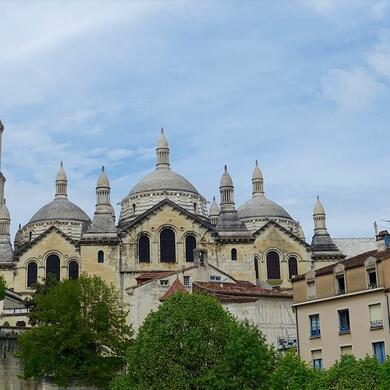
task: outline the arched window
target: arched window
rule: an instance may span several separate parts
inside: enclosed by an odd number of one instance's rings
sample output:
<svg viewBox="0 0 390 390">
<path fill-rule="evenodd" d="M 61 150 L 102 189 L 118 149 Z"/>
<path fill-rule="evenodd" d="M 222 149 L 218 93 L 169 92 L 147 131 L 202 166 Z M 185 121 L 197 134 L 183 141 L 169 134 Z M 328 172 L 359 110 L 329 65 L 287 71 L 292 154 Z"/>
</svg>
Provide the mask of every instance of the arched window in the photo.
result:
<svg viewBox="0 0 390 390">
<path fill-rule="evenodd" d="M 29 234 L 29 241 L 33 240 L 32 239 L 32 231 L 30 231 Z"/>
<path fill-rule="evenodd" d="M 135 215 L 136 209 L 136 205 L 134 202 L 132 205 L 133 211 L 133 215 Z"/>
<path fill-rule="evenodd" d="M 231 249 L 231 259 L 232 261 L 236 261 L 237 259 L 237 250 L 238 249 L 235 248 Z"/>
<path fill-rule="evenodd" d="M 174 262 L 176 261 L 175 238 L 175 234 L 173 230 L 169 228 L 165 228 L 161 231 L 160 236 L 160 261 L 163 262 Z"/>
<path fill-rule="evenodd" d="M 60 281 L 60 258 L 56 255 L 49 255 L 46 261 L 46 278 L 50 275 L 56 279 L 58 281 Z"/>
<path fill-rule="evenodd" d="M 98 263 L 104 263 L 104 251 L 100 250 L 99 252 L 98 250 Z"/>
<path fill-rule="evenodd" d="M 266 257 L 267 269 L 267 279 L 280 279 L 280 262 L 279 255 L 278 253 L 274 251 L 269 251 L 271 252 L 268 252 Z"/>
<path fill-rule="evenodd" d="M 288 259 L 289 278 L 290 279 L 291 279 L 295 276 L 298 275 L 298 265 L 297 258 L 294 256 L 293 256 Z"/>
<path fill-rule="evenodd" d="M 186 256 L 186 261 L 189 262 L 193 262 L 194 260 L 194 250 L 196 247 L 196 238 L 192 235 L 188 235 L 185 240 Z"/>
<path fill-rule="evenodd" d="M 69 264 L 68 271 L 69 275 L 69 279 L 78 279 L 79 275 L 79 265 L 77 261 L 71 261 Z"/>
<path fill-rule="evenodd" d="M 28 264 L 27 271 L 27 287 L 31 287 L 35 284 L 37 283 L 38 268 L 36 262 L 31 262 Z"/>
<path fill-rule="evenodd" d="M 150 241 L 148 236 L 146 235 L 142 235 L 139 237 L 138 246 L 138 251 L 139 261 L 142 262 L 150 262 Z"/>
<path fill-rule="evenodd" d="M 254 260 L 255 276 L 256 280 L 259 280 L 260 279 L 259 264 L 258 258 L 255 255 Z"/>
<path fill-rule="evenodd" d="M 193 205 L 195 215 L 197 212 L 197 203 L 195 203 Z"/>
</svg>

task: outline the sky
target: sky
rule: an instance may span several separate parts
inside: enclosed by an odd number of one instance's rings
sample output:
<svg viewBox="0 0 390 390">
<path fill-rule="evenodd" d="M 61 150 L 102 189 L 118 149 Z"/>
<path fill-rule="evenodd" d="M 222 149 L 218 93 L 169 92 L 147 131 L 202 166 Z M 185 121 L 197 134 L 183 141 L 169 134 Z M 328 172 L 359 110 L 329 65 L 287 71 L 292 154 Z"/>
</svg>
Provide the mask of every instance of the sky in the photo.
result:
<svg viewBox="0 0 390 390">
<path fill-rule="evenodd" d="M 154 168 L 156 143 L 162 125 L 170 144 L 172 168 L 187 178 L 210 201 L 215 194 L 219 198 L 219 182 L 226 163 L 235 185 L 235 198 L 237 207 L 251 197 L 251 175 L 257 158 L 264 176 L 266 195 L 284 207 L 303 226 L 308 242 L 313 234 L 312 211 L 318 193 L 325 207 L 329 232 L 335 237 L 373 237 L 373 221 L 390 220 L 390 152 L 390 2 L 369 0 L 235 1 L 149 1 L 57 1 L 0 1 L 0 118 L 4 124 L 2 169 L 7 179 L 5 192 L 12 219 L 12 233 L 16 232 L 18 224 L 25 224 L 38 209 L 53 199 L 55 175 L 62 159 L 69 179 L 69 198 L 92 217 L 95 204 L 95 186 L 101 165 L 105 165 L 112 187 L 112 201 L 119 216 L 118 203 L 144 175 Z M 390 227 L 387 222 L 379 222 L 380 227 Z"/>
</svg>

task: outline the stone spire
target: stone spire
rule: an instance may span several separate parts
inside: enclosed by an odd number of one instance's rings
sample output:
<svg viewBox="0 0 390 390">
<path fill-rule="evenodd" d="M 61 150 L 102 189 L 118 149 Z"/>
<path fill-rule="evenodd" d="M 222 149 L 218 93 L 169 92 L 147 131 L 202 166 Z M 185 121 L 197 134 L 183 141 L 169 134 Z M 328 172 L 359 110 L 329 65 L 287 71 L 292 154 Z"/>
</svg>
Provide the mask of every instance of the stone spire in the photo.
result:
<svg viewBox="0 0 390 390">
<path fill-rule="evenodd" d="M 96 188 L 96 206 L 93 220 L 91 225 L 86 234 L 90 234 L 97 233 L 99 234 L 104 233 L 116 233 L 115 218 L 115 214 L 114 210 L 110 201 L 110 194 L 111 190 L 109 180 L 105 171 L 104 165 L 102 167 L 101 172 L 97 181 Z"/>
<path fill-rule="evenodd" d="M 61 160 L 59 172 L 58 171 L 55 183 L 56 189 L 55 197 L 58 198 L 67 198 L 67 185 L 68 183 L 67 176 L 63 167 L 63 163 Z"/>
<path fill-rule="evenodd" d="M 227 170 L 227 166 L 225 164 L 224 171 L 224 172 L 221 178 L 220 185 L 221 207 L 221 212 L 230 211 L 231 211 L 235 210 L 234 195 L 234 187 L 232 179 L 230 175 Z"/>
<path fill-rule="evenodd" d="M 2 143 L 2 137 L 4 130 L 4 126 L 0 120 L 0 263 L 13 263 L 13 251 L 10 239 L 10 221 L 11 223 L 10 214 L 4 196 L 4 188 L 6 179 L 5 178 L 1 171 L 1 159 L 2 155 L 1 151 Z"/>
<path fill-rule="evenodd" d="M 209 214 L 210 220 L 213 225 L 216 225 L 217 223 L 218 217 L 220 213 L 220 210 L 217 202 L 215 196 L 213 196 L 213 200 L 210 207 Z"/>
<path fill-rule="evenodd" d="M 253 196 L 258 195 L 264 195 L 264 190 L 263 185 L 264 181 L 262 173 L 258 165 L 258 161 L 256 159 L 255 166 L 252 177 L 252 187 L 253 189 L 252 194 Z"/>
<path fill-rule="evenodd" d="M 325 210 L 320 200 L 318 195 L 317 194 L 317 199 L 314 208 L 313 212 L 314 230 L 314 234 L 328 234 L 326 226 L 326 215 Z"/>
<path fill-rule="evenodd" d="M 169 147 L 168 142 L 164 134 L 164 130 L 162 127 L 160 137 L 157 144 L 156 153 L 156 168 L 158 169 L 165 168 L 165 169 L 170 167 L 169 154 Z"/>
</svg>

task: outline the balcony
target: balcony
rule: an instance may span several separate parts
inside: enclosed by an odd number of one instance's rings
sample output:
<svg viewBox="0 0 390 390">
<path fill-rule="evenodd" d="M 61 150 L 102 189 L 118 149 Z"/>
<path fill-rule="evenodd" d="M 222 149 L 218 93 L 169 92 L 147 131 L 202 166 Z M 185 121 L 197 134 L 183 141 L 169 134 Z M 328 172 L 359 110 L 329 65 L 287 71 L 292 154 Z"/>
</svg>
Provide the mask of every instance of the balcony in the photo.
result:
<svg viewBox="0 0 390 390">
<path fill-rule="evenodd" d="M 381 320 L 373 320 L 375 321 L 370 321 L 370 329 L 372 330 L 379 329 L 383 329 L 383 321 Z"/>
<path fill-rule="evenodd" d="M 320 329 L 312 329 L 310 335 L 311 333 L 311 338 L 314 338 L 321 337 L 321 334 Z"/>
<path fill-rule="evenodd" d="M 297 338 L 294 336 L 289 336 L 287 337 L 281 337 L 277 339 L 277 349 L 280 350 L 285 350 L 293 348 L 296 349 L 297 347 Z"/>
<path fill-rule="evenodd" d="M 350 332 L 350 325 L 343 325 L 339 327 L 339 332 L 340 336 L 342 334 L 349 334 Z"/>
</svg>

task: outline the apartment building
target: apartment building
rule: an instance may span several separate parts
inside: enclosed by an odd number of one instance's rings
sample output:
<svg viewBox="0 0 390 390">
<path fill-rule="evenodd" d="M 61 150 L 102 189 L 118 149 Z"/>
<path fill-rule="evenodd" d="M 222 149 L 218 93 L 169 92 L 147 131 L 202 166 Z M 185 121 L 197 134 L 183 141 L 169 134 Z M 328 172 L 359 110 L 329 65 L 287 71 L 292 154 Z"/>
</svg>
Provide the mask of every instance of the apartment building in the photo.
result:
<svg viewBox="0 0 390 390">
<path fill-rule="evenodd" d="M 344 354 L 352 354 L 360 358 L 369 355 L 376 356 L 379 362 L 383 362 L 390 349 L 389 297 L 390 291 L 390 236 L 386 230 L 377 236 L 378 249 L 360 254 L 340 262 L 298 276 L 293 279 L 293 308 L 296 318 L 298 342 L 298 350 L 301 357 L 316 368 L 328 368 Z"/>
</svg>

